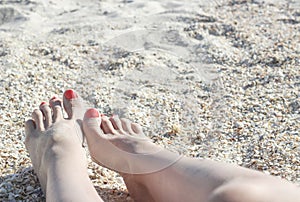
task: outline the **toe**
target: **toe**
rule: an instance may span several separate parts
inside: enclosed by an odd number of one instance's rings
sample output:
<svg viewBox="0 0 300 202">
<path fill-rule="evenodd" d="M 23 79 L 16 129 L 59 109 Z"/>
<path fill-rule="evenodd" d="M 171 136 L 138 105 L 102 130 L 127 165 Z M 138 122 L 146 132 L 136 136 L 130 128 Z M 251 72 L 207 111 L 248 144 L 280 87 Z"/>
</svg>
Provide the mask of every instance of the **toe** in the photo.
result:
<svg viewBox="0 0 300 202">
<path fill-rule="evenodd" d="M 46 130 L 45 129 L 44 124 L 44 118 L 42 113 L 39 109 L 35 109 L 32 114 L 32 118 L 34 121 L 36 125 L 37 130 L 42 131 Z"/>
<path fill-rule="evenodd" d="M 63 102 L 55 97 L 50 100 L 50 105 L 52 109 L 53 114 L 52 121 L 53 123 L 63 119 L 62 103 Z"/>
<path fill-rule="evenodd" d="M 31 141 L 33 136 L 34 136 L 36 128 L 35 122 L 31 119 L 29 121 L 28 119 L 25 123 L 25 143 L 24 141 L 26 149 L 28 150 L 32 144 L 30 144 L 30 140 Z"/>
<path fill-rule="evenodd" d="M 120 131 L 123 132 L 122 123 L 118 115 L 114 115 L 108 120 L 110 120 L 114 128 L 115 129 Z"/>
<path fill-rule="evenodd" d="M 142 128 L 139 124 L 133 123 L 132 122 L 131 127 L 134 133 L 135 132 L 137 134 L 142 134 L 143 133 Z"/>
<path fill-rule="evenodd" d="M 101 127 L 105 134 L 110 134 L 117 135 L 118 133 L 117 131 L 114 127 L 112 123 L 108 117 L 106 116 L 102 116 L 101 119 L 102 119 L 101 122 Z"/>
<path fill-rule="evenodd" d="M 52 114 L 51 109 L 47 103 L 46 102 L 42 102 L 40 105 L 40 109 L 42 112 L 45 118 L 44 122 L 45 124 L 45 129 L 46 129 L 52 125 Z"/>
<path fill-rule="evenodd" d="M 25 143 L 26 145 L 31 135 L 33 135 L 36 128 L 34 121 L 30 119 L 31 120 L 27 120 L 25 123 L 25 132 L 26 136 L 25 141 Z"/>
<path fill-rule="evenodd" d="M 142 128 L 139 124 L 135 123 L 131 123 L 131 127 L 133 131 L 135 136 L 140 138 L 144 138 L 148 139 L 143 132 Z"/>
<path fill-rule="evenodd" d="M 26 135 L 29 135 L 33 133 L 36 128 L 34 121 L 31 119 L 29 121 L 28 119 L 25 123 L 25 131 Z"/>
<path fill-rule="evenodd" d="M 70 119 L 82 119 L 84 115 L 84 113 L 86 109 L 85 105 L 82 99 L 78 95 L 76 92 L 70 89 L 71 90 L 67 90 L 64 92 L 63 101 L 64 107 L 66 112 L 67 112 L 69 120 Z"/>
<path fill-rule="evenodd" d="M 98 140 L 103 134 L 103 132 L 100 127 L 101 121 L 98 111 L 96 109 L 92 108 L 87 110 L 84 116 L 83 123 L 83 130 L 88 142 L 93 142 L 98 141 Z"/>
<path fill-rule="evenodd" d="M 125 131 L 131 135 L 135 134 L 134 133 L 134 131 L 133 131 L 131 126 L 132 122 L 130 120 L 123 118 L 121 120 L 123 130 Z"/>
</svg>

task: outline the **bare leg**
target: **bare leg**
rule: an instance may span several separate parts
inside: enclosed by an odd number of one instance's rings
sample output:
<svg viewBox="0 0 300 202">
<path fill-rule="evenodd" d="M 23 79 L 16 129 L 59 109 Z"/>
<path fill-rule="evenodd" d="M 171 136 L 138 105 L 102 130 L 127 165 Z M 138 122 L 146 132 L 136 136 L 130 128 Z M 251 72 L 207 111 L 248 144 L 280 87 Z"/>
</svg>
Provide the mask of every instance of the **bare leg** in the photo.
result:
<svg viewBox="0 0 300 202">
<path fill-rule="evenodd" d="M 87 160 L 85 155 L 85 151 L 82 147 L 82 138 L 79 125 L 76 122 L 76 115 L 80 113 L 84 109 L 78 97 L 73 91 L 69 90 L 64 93 L 64 103 L 65 109 L 68 115 L 68 119 L 63 119 L 62 104 L 61 100 L 54 98 L 50 100 L 50 106 L 43 102 L 38 109 L 34 110 L 32 114 L 32 120 L 26 121 L 26 137 L 25 144 L 28 151 L 35 171 L 38 176 L 42 189 L 46 196 L 47 201 L 102 201 L 93 186 L 87 174 Z"/>
<path fill-rule="evenodd" d="M 285 181 L 264 174 L 256 171 L 229 164 L 216 162 L 209 160 L 200 160 L 184 157 L 178 160 L 175 155 L 169 155 L 169 151 L 163 149 L 148 141 L 139 141 L 139 137 L 144 137 L 143 133 L 139 125 L 132 123 L 126 119 L 120 119 L 116 116 L 109 119 L 105 116 L 99 117 L 99 113 L 94 109 L 91 109 L 86 112 L 83 122 L 83 129 L 86 136 L 90 152 L 95 161 L 102 165 L 112 169 L 121 173 L 124 179 L 128 189 L 133 198 L 137 201 L 189 201 L 218 202 L 227 201 L 236 202 L 240 201 L 247 202 L 255 202 L 262 201 L 271 202 L 294 201 L 300 199 L 300 190 L 294 185 Z M 162 165 L 162 169 L 151 172 L 148 168 L 153 168 L 152 163 L 161 162 L 157 165 Z M 150 160 L 146 162 L 141 160 L 145 156 Z M 144 154 L 151 153 L 151 150 L 156 151 L 149 156 Z M 175 163 L 165 167 L 163 167 L 172 161 Z M 106 159 L 109 155 L 111 163 Z M 168 162 L 166 164 L 160 163 L 164 161 Z M 133 173 L 138 170 L 141 173 Z M 135 157 L 140 155 L 141 159 Z M 119 150 L 115 150 L 116 146 Z"/>
</svg>

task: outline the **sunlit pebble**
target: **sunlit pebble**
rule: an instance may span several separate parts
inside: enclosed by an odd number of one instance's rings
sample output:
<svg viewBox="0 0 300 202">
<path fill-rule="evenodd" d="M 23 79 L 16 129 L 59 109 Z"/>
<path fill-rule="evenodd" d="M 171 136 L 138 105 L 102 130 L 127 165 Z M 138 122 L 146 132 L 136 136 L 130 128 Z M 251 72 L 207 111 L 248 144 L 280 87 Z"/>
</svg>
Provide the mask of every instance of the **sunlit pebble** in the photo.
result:
<svg viewBox="0 0 300 202">
<path fill-rule="evenodd" d="M 0 194 L 6 194 L 7 192 L 7 190 L 6 189 L 2 187 L 1 189 L 0 187 Z"/>
<path fill-rule="evenodd" d="M 32 192 L 34 189 L 34 187 L 33 187 L 29 185 L 29 186 L 26 187 L 26 191 L 28 192 Z"/>
</svg>

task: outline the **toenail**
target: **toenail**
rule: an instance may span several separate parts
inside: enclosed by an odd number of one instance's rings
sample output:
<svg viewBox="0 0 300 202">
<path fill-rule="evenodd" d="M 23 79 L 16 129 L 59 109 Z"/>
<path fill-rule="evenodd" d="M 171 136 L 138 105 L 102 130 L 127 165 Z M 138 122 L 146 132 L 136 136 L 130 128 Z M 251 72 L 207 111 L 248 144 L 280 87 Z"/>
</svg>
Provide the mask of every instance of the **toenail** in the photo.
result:
<svg viewBox="0 0 300 202">
<path fill-rule="evenodd" d="M 86 117 L 89 118 L 98 118 L 99 116 L 99 112 L 95 109 L 89 109 L 86 114 Z"/>
<path fill-rule="evenodd" d="M 54 96 L 49 100 L 51 100 L 58 99 L 56 98 L 58 97 Z"/>
<path fill-rule="evenodd" d="M 41 102 L 40 106 L 47 104 L 46 102 Z"/>
<path fill-rule="evenodd" d="M 57 100 L 50 102 L 50 104 L 51 107 L 60 106 L 61 108 L 61 104 L 60 100 Z"/>
<path fill-rule="evenodd" d="M 66 99 L 71 100 L 69 99 L 77 98 L 77 94 L 72 90 L 70 89 L 71 90 L 66 90 L 64 94 L 66 98 Z"/>
</svg>

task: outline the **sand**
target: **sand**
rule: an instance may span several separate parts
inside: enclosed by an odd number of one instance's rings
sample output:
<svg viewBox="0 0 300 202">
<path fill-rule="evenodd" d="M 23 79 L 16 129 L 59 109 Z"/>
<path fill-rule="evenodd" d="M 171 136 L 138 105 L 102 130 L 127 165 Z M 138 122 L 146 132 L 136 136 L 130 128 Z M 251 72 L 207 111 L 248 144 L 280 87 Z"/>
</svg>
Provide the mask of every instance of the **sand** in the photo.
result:
<svg viewBox="0 0 300 202">
<path fill-rule="evenodd" d="M 219 161 L 238 164 L 245 167 L 255 169 L 300 184 L 300 77 L 300 6 L 297 0 L 283 0 L 185 1 L 137 1 L 133 0 L 115 1 L 78 0 L 58 1 L 17 0 L 0 2 L 0 152 L 1 159 L 0 172 L 0 201 L 45 201 L 24 145 L 24 121 L 29 119 L 34 108 L 54 95 L 61 97 L 65 90 L 71 88 L 79 92 L 89 105 L 108 115 L 115 113 L 137 122 L 142 125 L 146 134 L 155 142 L 173 151 L 197 158 L 209 158 Z M 107 201 L 131 201 L 123 181 L 118 174 L 96 165 L 89 160 L 89 175 L 102 198 Z"/>
</svg>

